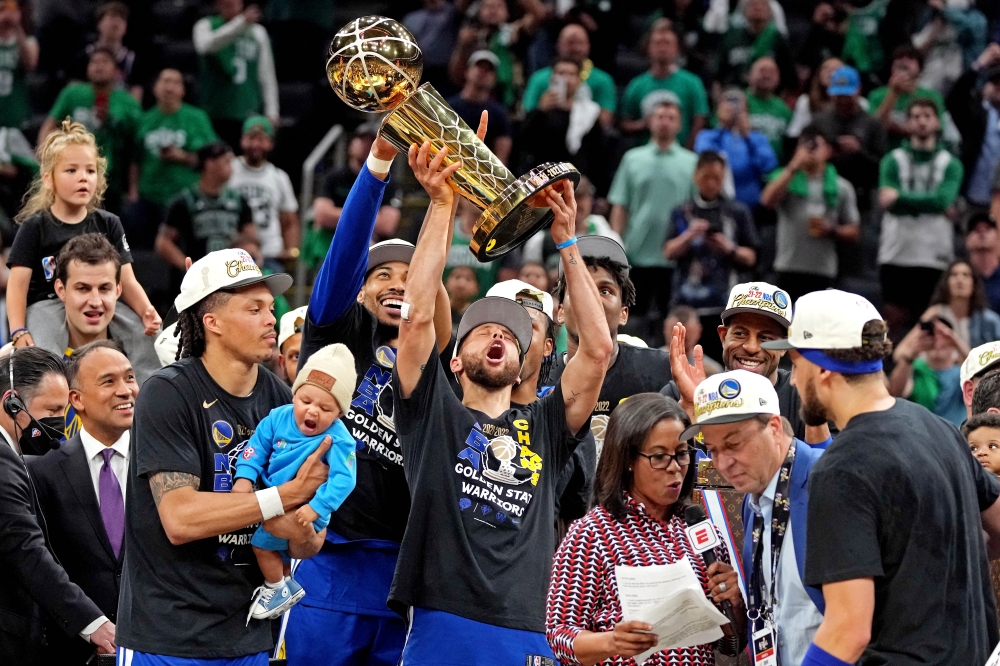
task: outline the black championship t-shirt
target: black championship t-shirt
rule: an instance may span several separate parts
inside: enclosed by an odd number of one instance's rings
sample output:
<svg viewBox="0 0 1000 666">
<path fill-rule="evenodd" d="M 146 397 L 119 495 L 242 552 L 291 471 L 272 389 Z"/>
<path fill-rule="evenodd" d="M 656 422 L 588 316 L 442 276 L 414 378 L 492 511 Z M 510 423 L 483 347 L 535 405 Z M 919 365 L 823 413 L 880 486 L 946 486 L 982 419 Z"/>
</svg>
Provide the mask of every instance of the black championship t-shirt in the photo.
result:
<svg viewBox="0 0 1000 666">
<path fill-rule="evenodd" d="M 55 257 L 65 244 L 73 238 L 90 233 L 99 233 L 106 237 L 118 252 L 123 264 L 132 264 L 132 258 L 121 222 L 118 216 L 103 210 L 95 210 L 87 215 L 79 224 L 67 224 L 57 219 L 48 211 L 40 212 L 26 218 L 18 228 L 8 259 L 8 267 L 21 266 L 33 269 L 29 285 L 27 305 L 50 298 L 54 298 Z"/>
<path fill-rule="evenodd" d="M 354 438 L 365 446 L 357 454 L 357 478 L 355 488 L 331 518 L 328 530 L 348 540 L 376 539 L 402 542 L 410 506 L 410 498 L 403 469 L 403 459 L 393 420 L 394 411 L 392 373 L 396 352 L 388 345 L 381 345 L 375 340 L 377 321 L 363 305 L 355 303 L 336 321 L 326 326 L 318 326 L 307 316 L 298 366 L 303 367 L 313 353 L 330 344 L 343 343 L 350 349 L 355 359 L 357 382 L 350 409 L 343 420 Z"/>
<path fill-rule="evenodd" d="M 144 383 L 136 405 L 127 493 L 126 558 L 121 587 L 117 644 L 143 652 L 199 659 L 233 658 L 269 650 L 272 645 L 270 622 L 246 621 L 252 593 L 263 580 L 249 543 L 257 525 L 174 547 L 165 535 L 147 478 L 157 472 L 172 471 L 195 475 L 200 479 L 199 492 L 231 492 L 236 461 L 259 422 L 274 408 L 292 401 L 289 388 L 261 365 L 253 394 L 242 399 L 229 394 L 210 377 L 199 358 L 187 358 L 160 370 Z"/>
<path fill-rule="evenodd" d="M 875 580 L 875 605 L 871 640 L 858 666 L 935 664 L 962 665 L 984 664 L 998 640 L 997 617 L 979 512 L 992 505 L 1000 494 L 1000 483 L 969 454 L 968 445 L 954 426 L 914 403 L 899 399 L 890 410 L 862 414 L 852 418 L 813 468 L 810 477 L 805 583 L 817 587 L 827 583 L 871 577 Z"/>
<path fill-rule="evenodd" d="M 435 351 L 409 399 L 395 395 L 397 431 L 402 444 L 406 474 L 412 494 L 411 510 L 389 598 L 389 606 L 401 613 L 411 606 L 447 612 L 479 622 L 512 629 L 543 632 L 546 597 L 555 545 L 553 492 L 556 479 L 586 427 L 576 437 L 567 430 L 561 383 L 546 397 L 527 406 L 510 409 L 495 419 L 464 406 L 453 392 Z"/>
<path fill-rule="evenodd" d="M 659 392 L 671 379 L 669 355 L 661 350 L 638 347 L 619 343 L 619 353 L 614 363 L 607 371 L 597 404 L 594 409 L 590 424 L 596 444 L 596 460 L 600 457 L 608 421 L 611 413 L 622 401 L 636 394 L 647 392 Z M 561 376 L 565 366 L 565 354 L 559 354 L 552 365 L 545 385 L 554 385 Z"/>
<path fill-rule="evenodd" d="M 783 369 L 777 369 L 777 381 L 774 387 L 779 400 L 779 413 L 790 422 L 794 432 L 794 436 L 805 442 L 805 424 L 801 417 L 800 408 L 801 400 L 797 390 L 790 382 L 791 372 Z M 667 385 L 663 387 L 660 393 L 675 400 L 680 400 L 680 394 L 675 382 L 671 380 Z"/>
</svg>

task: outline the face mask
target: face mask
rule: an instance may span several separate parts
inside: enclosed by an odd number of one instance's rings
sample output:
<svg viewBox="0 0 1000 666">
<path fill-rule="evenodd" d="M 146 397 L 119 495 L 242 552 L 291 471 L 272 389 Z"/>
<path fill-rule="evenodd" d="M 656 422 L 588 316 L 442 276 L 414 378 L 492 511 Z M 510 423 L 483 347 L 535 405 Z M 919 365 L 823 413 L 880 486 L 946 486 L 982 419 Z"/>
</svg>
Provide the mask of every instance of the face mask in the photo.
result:
<svg viewBox="0 0 1000 666">
<path fill-rule="evenodd" d="M 64 417 L 58 416 L 44 417 L 38 420 L 28 414 L 31 420 L 29 425 L 23 429 L 18 442 L 23 455 L 43 455 L 49 451 L 58 448 L 63 435 Z"/>
</svg>

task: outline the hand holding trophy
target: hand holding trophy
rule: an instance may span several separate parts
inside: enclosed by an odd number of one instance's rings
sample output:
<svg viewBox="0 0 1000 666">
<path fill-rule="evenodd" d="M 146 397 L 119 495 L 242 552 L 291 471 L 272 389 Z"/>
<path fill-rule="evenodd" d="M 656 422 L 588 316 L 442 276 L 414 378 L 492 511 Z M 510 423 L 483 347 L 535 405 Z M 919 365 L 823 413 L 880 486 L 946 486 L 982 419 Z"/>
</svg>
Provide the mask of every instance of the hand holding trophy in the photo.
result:
<svg viewBox="0 0 1000 666">
<path fill-rule="evenodd" d="M 411 145 L 429 141 L 434 154 L 448 146 L 445 166 L 461 160 L 463 166 L 450 177 L 455 190 L 484 211 L 475 225 L 470 249 L 481 262 L 491 261 L 515 249 L 551 221 L 553 214 L 542 191 L 553 183 L 567 179 L 579 183 L 580 173 L 570 163 L 545 163 L 516 179 L 430 84 L 418 85 L 422 69 L 422 54 L 413 37 L 399 22 L 386 17 L 369 16 L 354 20 L 339 31 L 333 39 L 326 72 L 332 88 L 343 101 L 356 110 L 374 113 L 389 112 L 381 124 L 380 135 L 405 154 Z"/>
</svg>

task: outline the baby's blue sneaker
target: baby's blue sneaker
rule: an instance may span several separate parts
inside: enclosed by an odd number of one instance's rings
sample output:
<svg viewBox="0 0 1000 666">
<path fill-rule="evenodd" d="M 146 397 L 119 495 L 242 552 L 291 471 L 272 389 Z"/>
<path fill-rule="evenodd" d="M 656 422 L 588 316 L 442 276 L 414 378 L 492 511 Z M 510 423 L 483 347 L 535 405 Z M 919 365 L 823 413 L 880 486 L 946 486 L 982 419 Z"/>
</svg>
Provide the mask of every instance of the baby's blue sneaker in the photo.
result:
<svg viewBox="0 0 1000 666">
<path fill-rule="evenodd" d="M 305 594 L 304 589 L 297 583 L 289 577 L 276 587 L 271 587 L 265 584 L 257 588 L 254 593 L 247 622 L 251 619 L 265 620 L 279 616 L 300 600 Z"/>
</svg>

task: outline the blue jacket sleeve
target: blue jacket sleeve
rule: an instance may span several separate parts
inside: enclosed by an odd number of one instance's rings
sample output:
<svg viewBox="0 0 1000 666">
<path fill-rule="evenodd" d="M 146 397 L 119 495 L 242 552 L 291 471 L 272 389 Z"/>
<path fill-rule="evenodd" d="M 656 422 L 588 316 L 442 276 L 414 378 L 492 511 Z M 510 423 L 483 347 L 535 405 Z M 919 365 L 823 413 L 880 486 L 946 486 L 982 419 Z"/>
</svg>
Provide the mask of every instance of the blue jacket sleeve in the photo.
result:
<svg viewBox="0 0 1000 666">
<path fill-rule="evenodd" d="M 758 177 L 762 177 L 770 172 L 778 166 L 778 160 L 768 140 L 763 134 L 756 132 L 751 132 L 747 141 L 751 162 L 753 166 L 757 171 Z"/>
<path fill-rule="evenodd" d="M 720 135 L 718 131 L 714 130 L 704 129 L 699 132 L 694 143 L 694 152 L 699 154 L 707 150 L 713 150 L 717 152 L 722 152 L 721 142 L 719 140 Z"/>
<path fill-rule="evenodd" d="M 235 479 L 245 478 L 255 483 L 264 471 L 268 463 L 273 447 L 273 425 L 274 420 L 270 414 L 261 420 L 243 451 L 237 456 Z"/>
<path fill-rule="evenodd" d="M 314 324 L 321 326 L 328 325 L 340 318 L 355 301 L 362 286 L 367 266 L 367 251 L 388 180 L 382 181 L 372 175 L 367 166 L 363 166 L 345 202 L 338 225 L 326 257 L 318 273 L 309 303 L 308 314 Z"/>
<path fill-rule="evenodd" d="M 309 506 L 321 516 L 327 516 L 338 508 L 354 488 L 356 481 L 356 443 L 341 420 L 337 420 L 331 430 L 332 444 L 326 455 L 326 461 L 329 466 L 329 477 L 318 489 Z"/>
</svg>

